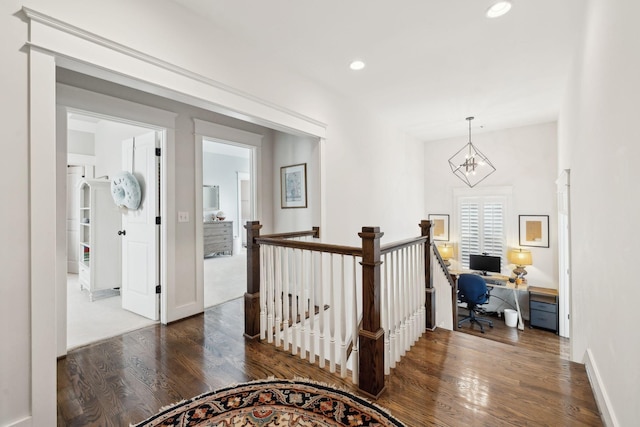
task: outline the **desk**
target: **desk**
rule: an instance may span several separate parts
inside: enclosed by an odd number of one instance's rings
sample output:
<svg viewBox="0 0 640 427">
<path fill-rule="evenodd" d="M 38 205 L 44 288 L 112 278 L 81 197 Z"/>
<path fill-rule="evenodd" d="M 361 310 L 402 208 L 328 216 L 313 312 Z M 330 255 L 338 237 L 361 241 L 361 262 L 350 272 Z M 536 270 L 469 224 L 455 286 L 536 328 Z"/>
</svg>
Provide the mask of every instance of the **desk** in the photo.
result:
<svg viewBox="0 0 640 427">
<path fill-rule="evenodd" d="M 512 290 L 513 295 L 515 302 L 518 315 L 518 322 L 517 329 L 524 331 L 524 324 L 518 299 L 518 292 L 528 292 L 528 285 L 525 283 L 518 285 L 509 281 L 509 276 L 494 274 L 486 277 L 486 279 L 499 281 L 505 283 L 504 285 L 500 285 L 489 283 L 487 283 L 487 287 L 501 289 L 508 289 Z M 463 273 L 468 274 L 474 274 L 473 272 L 467 271 L 462 271 L 450 270 L 450 274 L 458 276 Z M 480 276 L 484 278 L 485 276 Z"/>
<path fill-rule="evenodd" d="M 520 330 L 524 330 L 524 323 L 523 321 L 520 307 L 517 292 L 528 292 L 528 285 L 526 284 L 516 285 L 515 283 L 509 282 L 507 277 L 506 285 L 499 285 L 487 284 L 488 287 L 500 289 L 511 289 L 513 293 L 518 315 L 518 323 L 517 328 Z"/>
</svg>

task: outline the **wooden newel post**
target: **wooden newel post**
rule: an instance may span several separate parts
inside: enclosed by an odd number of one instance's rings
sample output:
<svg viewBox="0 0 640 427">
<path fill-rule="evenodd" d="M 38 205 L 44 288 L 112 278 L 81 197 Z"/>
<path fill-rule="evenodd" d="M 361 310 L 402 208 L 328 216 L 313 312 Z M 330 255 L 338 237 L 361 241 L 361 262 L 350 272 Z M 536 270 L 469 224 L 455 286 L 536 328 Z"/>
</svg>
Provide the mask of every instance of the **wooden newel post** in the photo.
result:
<svg viewBox="0 0 640 427">
<path fill-rule="evenodd" d="M 419 225 L 421 229 L 421 236 L 426 236 L 424 255 L 425 257 L 425 289 L 426 329 L 431 330 L 435 330 L 436 324 L 436 320 L 435 316 L 436 310 L 436 300 L 435 289 L 433 285 L 431 273 L 431 229 L 432 223 L 428 220 L 422 220 Z"/>
<path fill-rule="evenodd" d="M 255 242 L 255 238 L 259 237 L 262 226 L 258 221 L 248 221 L 244 227 L 247 231 L 247 290 L 244 295 L 245 305 L 245 329 L 244 336 L 254 339 L 260 336 L 259 324 L 260 320 L 260 245 Z"/>
<path fill-rule="evenodd" d="M 362 260 L 363 314 L 362 328 L 359 332 L 359 389 L 370 396 L 377 399 L 385 389 L 384 376 L 384 331 L 381 327 L 381 278 L 380 267 L 381 263 L 380 240 L 384 233 L 380 232 L 379 227 L 363 227 L 359 235 L 362 240 L 363 255 Z"/>
</svg>

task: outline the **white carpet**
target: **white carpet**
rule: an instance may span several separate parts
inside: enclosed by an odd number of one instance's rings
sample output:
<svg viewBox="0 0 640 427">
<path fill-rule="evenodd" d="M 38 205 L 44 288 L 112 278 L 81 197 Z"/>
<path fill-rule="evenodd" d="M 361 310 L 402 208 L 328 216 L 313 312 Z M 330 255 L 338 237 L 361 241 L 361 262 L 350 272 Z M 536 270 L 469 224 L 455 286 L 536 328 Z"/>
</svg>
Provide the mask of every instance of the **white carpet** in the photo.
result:
<svg viewBox="0 0 640 427">
<path fill-rule="evenodd" d="M 87 290 L 81 292 L 77 274 L 68 274 L 67 289 L 67 349 L 70 350 L 93 342 L 112 337 L 156 323 L 156 322 L 122 309 L 121 296 L 117 295 L 106 296 L 98 295 L 95 301 L 90 302 Z M 208 308 L 243 296 L 246 291 L 246 249 L 243 248 L 239 253 L 232 256 L 224 255 L 215 256 L 204 259 L 204 307 Z"/>
<path fill-rule="evenodd" d="M 93 302 L 89 302 L 89 296 L 87 290 L 81 291 L 77 274 L 68 274 L 67 279 L 67 346 L 68 350 L 101 340 L 119 335 L 123 333 L 157 323 L 153 321 L 123 309 L 120 295 L 100 297 L 103 295 L 97 296 Z"/>
<path fill-rule="evenodd" d="M 205 308 L 220 304 L 243 296 L 246 291 L 246 250 L 244 247 L 239 253 L 232 256 L 224 255 L 220 255 L 209 257 L 204 259 L 204 290 Z"/>
</svg>

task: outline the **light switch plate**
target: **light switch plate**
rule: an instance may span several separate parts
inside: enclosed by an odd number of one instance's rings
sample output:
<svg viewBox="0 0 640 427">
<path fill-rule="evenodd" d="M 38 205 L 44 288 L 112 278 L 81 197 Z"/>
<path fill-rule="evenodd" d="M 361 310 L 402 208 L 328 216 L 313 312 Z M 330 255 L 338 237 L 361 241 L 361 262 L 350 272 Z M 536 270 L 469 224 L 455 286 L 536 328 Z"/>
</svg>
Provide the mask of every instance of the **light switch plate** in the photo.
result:
<svg viewBox="0 0 640 427">
<path fill-rule="evenodd" d="M 178 222 L 183 222 L 181 223 L 189 222 L 189 212 L 185 211 L 179 211 L 178 214 Z"/>
</svg>

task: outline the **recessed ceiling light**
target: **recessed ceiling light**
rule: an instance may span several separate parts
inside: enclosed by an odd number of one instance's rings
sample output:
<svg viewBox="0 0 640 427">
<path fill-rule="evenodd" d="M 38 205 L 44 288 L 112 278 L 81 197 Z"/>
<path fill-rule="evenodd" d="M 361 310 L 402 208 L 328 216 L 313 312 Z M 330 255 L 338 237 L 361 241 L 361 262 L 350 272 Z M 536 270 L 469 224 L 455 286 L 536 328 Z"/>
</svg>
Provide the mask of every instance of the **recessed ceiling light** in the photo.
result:
<svg viewBox="0 0 640 427">
<path fill-rule="evenodd" d="M 362 70 L 366 65 L 363 61 L 359 60 L 353 60 L 355 61 L 351 62 L 350 67 L 352 70 Z"/>
<path fill-rule="evenodd" d="M 512 5 L 510 1 L 498 1 L 492 5 L 486 12 L 486 16 L 489 18 L 496 18 L 501 16 L 507 13 L 511 9 Z"/>
</svg>

